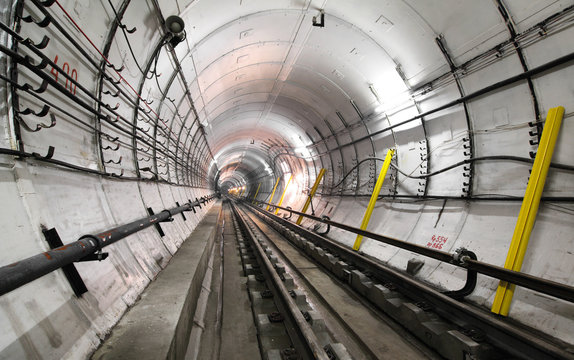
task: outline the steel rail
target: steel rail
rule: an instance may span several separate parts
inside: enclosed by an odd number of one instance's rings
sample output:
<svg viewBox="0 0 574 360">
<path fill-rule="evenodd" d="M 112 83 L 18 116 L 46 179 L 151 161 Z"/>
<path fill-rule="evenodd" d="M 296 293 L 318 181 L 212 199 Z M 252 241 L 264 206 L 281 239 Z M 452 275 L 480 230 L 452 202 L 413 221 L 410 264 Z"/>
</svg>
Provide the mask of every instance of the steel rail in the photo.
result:
<svg viewBox="0 0 574 360">
<path fill-rule="evenodd" d="M 170 209 L 164 210 L 154 215 L 140 219 L 94 235 L 84 235 L 79 240 L 25 259 L 0 267 L 0 296 L 41 277 L 66 265 L 76 262 L 89 255 L 101 251 L 101 249 L 144 229 L 162 222 L 173 221 L 172 216 L 187 211 L 193 211 L 193 208 L 214 198 L 212 194 L 198 200 Z"/>
<path fill-rule="evenodd" d="M 538 334 L 505 321 L 493 314 L 481 310 L 469 304 L 454 299 L 444 294 L 425 283 L 379 262 L 364 256 L 339 243 L 316 234 L 287 220 L 247 203 L 248 207 L 292 229 L 308 239 L 316 242 L 321 246 L 338 255 L 344 260 L 371 273 L 373 277 L 385 284 L 390 282 L 398 287 L 401 292 L 410 298 L 428 303 L 438 315 L 462 327 L 473 326 L 483 331 L 488 341 L 492 344 L 512 354 L 525 359 L 567 359 L 574 360 L 574 354 L 568 351 L 566 345 L 544 339 L 542 334 Z"/>
<path fill-rule="evenodd" d="M 277 289 L 281 299 L 288 310 L 290 315 L 296 324 L 298 332 L 303 339 L 303 345 L 306 345 L 308 353 L 313 354 L 313 359 L 330 360 L 311 327 L 304 317 L 279 276 L 270 260 L 265 256 L 265 252 L 259 243 L 256 238 L 253 232 L 249 227 L 246 220 L 241 216 L 238 210 L 232 202 L 230 202 L 233 213 L 237 218 L 240 224 L 247 233 L 251 240 L 251 242 L 257 251 L 259 260 L 263 263 L 269 275 L 271 276 L 273 284 Z"/>
<path fill-rule="evenodd" d="M 542 293 L 556 297 L 570 302 L 574 302 L 574 287 L 520 272 L 509 270 L 505 268 L 471 259 L 456 253 L 452 254 L 434 249 L 385 236 L 344 224 L 336 222 L 282 207 L 268 204 L 277 208 L 335 227 L 381 242 L 428 257 L 470 270 L 505 281 Z M 250 206 L 260 211 L 258 207 Z M 268 203 L 258 202 L 264 204 Z"/>
</svg>

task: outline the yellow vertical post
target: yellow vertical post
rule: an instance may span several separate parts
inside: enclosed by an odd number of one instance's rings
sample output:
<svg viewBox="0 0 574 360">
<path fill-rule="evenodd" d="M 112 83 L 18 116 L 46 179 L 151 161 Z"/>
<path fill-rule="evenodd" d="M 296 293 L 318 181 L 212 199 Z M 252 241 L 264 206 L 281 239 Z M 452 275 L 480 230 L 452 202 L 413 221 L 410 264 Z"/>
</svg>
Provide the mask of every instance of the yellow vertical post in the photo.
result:
<svg viewBox="0 0 574 360">
<path fill-rule="evenodd" d="M 277 205 L 277 206 L 281 206 L 285 195 L 286 193 L 286 191 L 293 176 L 292 173 L 291 175 L 285 186 L 284 190 L 280 199 Z M 276 208 L 275 213 L 276 214 L 278 213 L 279 209 L 280 208 Z"/>
<path fill-rule="evenodd" d="M 564 113 L 564 108 L 560 106 L 558 107 L 549 109 L 536 156 L 519 215 L 504 267 L 516 271 L 520 271 L 525 255 L 530 235 L 533 228 L 548 171 Z M 515 285 L 504 281 L 500 281 L 491 310 L 494 313 L 507 316 L 509 312 L 510 306 L 515 288 Z"/>
<path fill-rule="evenodd" d="M 259 191 L 261 183 L 259 183 L 255 194 L 252 200 L 252 203 L 254 203 Z"/>
<path fill-rule="evenodd" d="M 277 179 L 276 184 L 275 184 L 269 200 L 269 203 L 266 208 L 266 211 L 268 211 L 270 206 L 269 204 L 272 203 L 275 192 L 277 187 L 280 180 L 280 177 L 277 177 Z"/>
<path fill-rule="evenodd" d="M 375 206 L 378 197 L 381 189 L 392 158 L 395 151 L 394 149 L 389 149 L 386 156 L 382 167 L 380 172 L 371 197 L 361 224 L 360 229 L 366 230 L 368 224 Z M 353 246 L 353 250 L 358 251 L 360 248 L 363 236 L 362 235 L 358 235 Z"/>
<path fill-rule="evenodd" d="M 301 212 L 305 213 L 310 205 L 313 197 L 315 194 L 322 179 L 324 175 L 326 170 L 322 168 L 319 173 L 312 188 L 311 189 L 308 197 L 301 211 Z M 304 216 L 300 215 L 297 220 L 295 224 L 300 225 Z"/>
</svg>

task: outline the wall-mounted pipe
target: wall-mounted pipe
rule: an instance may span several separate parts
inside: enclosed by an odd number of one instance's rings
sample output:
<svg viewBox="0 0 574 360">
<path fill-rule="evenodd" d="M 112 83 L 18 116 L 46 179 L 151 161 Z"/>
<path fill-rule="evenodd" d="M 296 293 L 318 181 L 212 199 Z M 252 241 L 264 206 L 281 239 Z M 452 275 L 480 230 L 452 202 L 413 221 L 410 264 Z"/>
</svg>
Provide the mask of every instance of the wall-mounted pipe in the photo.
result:
<svg viewBox="0 0 574 360">
<path fill-rule="evenodd" d="M 54 249 L 2 267 L 0 267 L 0 296 L 64 266 L 80 260 L 88 255 L 98 252 L 103 248 L 146 228 L 161 222 L 171 221 L 173 215 L 192 210 L 195 206 L 201 206 L 201 199 L 174 208 L 165 210 L 152 216 L 146 217 L 95 235 L 85 235 L 76 241 Z M 203 202 L 213 199 L 213 194 L 203 198 Z"/>
</svg>

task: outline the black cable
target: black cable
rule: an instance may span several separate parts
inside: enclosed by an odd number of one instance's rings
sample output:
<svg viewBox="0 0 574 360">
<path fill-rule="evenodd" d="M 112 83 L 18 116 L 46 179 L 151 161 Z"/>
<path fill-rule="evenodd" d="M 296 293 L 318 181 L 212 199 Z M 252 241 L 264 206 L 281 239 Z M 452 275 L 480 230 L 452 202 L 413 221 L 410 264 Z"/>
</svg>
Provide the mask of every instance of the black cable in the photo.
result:
<svg viewBox="0 0 574 360">
<path fill-rule="evenodd" d="M 378 200 L 383 199 L 400 200 L 412 200 L 412 202 L 422 202 L 432 200 L 458 200 L 465 201 L 469 200 L 478 201 L 508 201 L 512 202 L 523 201 L 524 197 L 522 196 L 515 196 L 503 194 L 482 194 L 474 195 L 469 197 L 465 196 L 456 196 L 434 195 L 430 194 L 424 195 L 408 195 L 392 194 L 384 195 L 382 194 L 378 196 Z M 574 203 L 574 197 L 554 196 L 542 196 L 540 201 L 549 202 L 555 202 Z M 369 198 L 373 195 L 369 193 L 365 193 L 361 194 L 342 194 L 337 196 L 342 197 L 365 198 Z M 316 195 L 327 196 L 333 196 L 330 194 L 317 192 Z"/>
<path fill-rule="evenodd" d="M 502 155 L 496 156 L 487 156 L 471 158 L 467 159 L 433 172 L 417 176 L 413 176 L 405 173 L 399 169 L 396 165 L 391 162 L 391 166 L 397 170 L 401 174 L 409 178 L 416 179 L 425 179 L 439 174 L 448 171 L 457 167 L 477 161 L 496 160 L 506 160 L 522 162 L 531 164 L 535 163 L 533 159 L 526 158 L 514 156 Z M 562 164 L 551 163 L 549 167 L 570 171 L 574 171 L 574 166 Z M 379 160 L 383 161 L 383 159 L 377 158 Z"/>
<path fill-rule="evenodd" d="M 130 42 L 126 33 L 126 31 L 122 25 L 121 27 L 121 23 L 118 15 L 116 10 L 111 1 L 112 0 L 108 0 L 108 2 L 113 11 L 116 20 L 123 34 L 128 46 L 129 50 L 134 61 L 140 72 L 145 76 L 146 76 L 146 74 L 140 65 L 134 53 Z"/>
<path fill-rule="evenodd" d="M 192 187 L 192 186 L 176 183 L 165 180 L 134 177 L 126 177 L 111 173 L 104 172 L 97 170 L 72 164 L 67 162 L 46 157 L 40 155 L 35 153 L 29 153 L 22 151 L 4 148 L 0 148 L 0 155 L 10 155 L 22 158 L 28 158 L 64 167 L 69 169 L 91 174 L 115 179 L 133 181 L 138 181 L 162 183 L 168 184 L 173 186 Z"/>
<path fill-rule="evenodd" d="M 362 160 L 358 163 L 343 177 L 341 181 L 332 187 L 332 189 L 334 189 L 341 185 L 350 174 L 363 163 L 367 161 L 373 160 L 377 160 L 384 161 L 383 159 L 375 157 L 369 157 Z"/>
<path fill-rule="evenodd" d="M 397 165 L 392 162 L 389 164 L 400 173 L 406 177 L 414 179 L 425 179 L 439 174 L 453 169 L 460 166 L 468 164 L 475 161 L 500 160 L 506 160 L 522 162 L 531 164 L 535 161 L 532 159 L 514 156 L 502 155 L 496 156 L 487 156 L 471 158 L 467 159 L 433 172 L 416 176 L 410 175 L 399 169 Z M 370 160 L 379 161 L 384 161 L 384 159 L 376 157 L 369 157 L 362 160 L 358 163 L 345 175 L 341 181 L 332 187 L 334 189 L 341 185 L 350 174 L 363 163 Z M 574 171 L 574 166 L 562 164 L 552 163 L 551 162 L 550 167 L 562 170 Z"/>
<path fill-rule="evenodd" d="M 113 137 L 101 130 L 97 129 L 93 126 L 87 123 L 76 116 L 73 115 L 59 106 L 33 92 L 33 91 L 22 89 L 20 85 L 7 78 L 0 74 L 0 80 L 3 80 L 11 84 L 11 85 L 19 88 L 19 90 L 24 91 L 28 94 L 45 103 L 51 107 L 61 112 L 66 115 L 75 120 L 82 125 L 98 133 L 107 137 Z M 134 148 L 132 145 L 127 143 L 120 140 L 119 143 L 130 148 Z M 164 153 L 168 158 L 175 161 L 173 157 L 168 155 Z M 151 147 L 144 139 L 139 139 L 145 143 Z M 187 168 L 181 163 L 176 163 L 184 168 Z M 26 157 L 25 154 L 27 153 L 23 153 L 22 157 Z M 163 153 L 163 150 L 159 149 L 157 150 Z M 104 175 L 108 173 L 103 173 L 99 175 Z M 150 155 L 144 152 L 148 156 Z M 80 168 L 75 170 L 81 170 Z M 122 127 L 118 127 L 122 129 Z"/>
</svg>

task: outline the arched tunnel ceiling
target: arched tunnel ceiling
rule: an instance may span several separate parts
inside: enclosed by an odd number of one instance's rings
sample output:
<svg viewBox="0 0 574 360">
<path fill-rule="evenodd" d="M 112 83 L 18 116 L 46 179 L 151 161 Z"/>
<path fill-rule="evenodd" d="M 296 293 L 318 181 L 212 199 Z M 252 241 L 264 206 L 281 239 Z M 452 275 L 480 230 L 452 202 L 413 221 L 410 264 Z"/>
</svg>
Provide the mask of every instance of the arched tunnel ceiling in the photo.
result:
<svg viewBox="0 0 574 360">
<path fill-rule="evenodd" d="M 151 0 L 53 1 L 26 0 L 0 5 L 4 17 L 0 71 L 5 88 L 0 88 L 8 105 L 0 109 L 6 121 L 0 123 L 0 147 L 11 159 L 1 166 L 5 173 L 1 194 L 6 196 L 6 264 L 46 245 L 39 228 L 61 222 L 63 239 L 101 231 L 104 224 L 122 224 L 151 208 L 157 209 L 234 188 L 248 198 L 270 203 L 302 209 L 320 169 L 326 169 L 310 211 L 348 225 L 360 224 L 387 150 L 397 150 L 381 191 L 370 227 L 373 232 L 430 248 L 437 235 L 450 239 L 443 250 L 452 253 L 461 248 L 472 249 L 486 262 L 502 267 L 524 195 L 548 110 L 560 105 L 566 108 L 523 271 L 553 281 L 572 284 L 572 236 L 574 148 L 572 144 L 574 87 L 574 0 L 392 0 Z M 518 304 L 515 319 L 572 342 L 572 310 L 524 291 Z M 118 256 L 133 261 L 134 275 L 148 282 L 161 268 L 154 251 L 146 251 L 144 273 L 139 262 L 140 241 L 134 241 Z M 367 240 L 361 252 L 403 270 L 413 255 Z M 446 264 L 426 264 L 424 278 L 440 287 L 453 288 L 460 277 Z M 166 262 L 174 253 L 186 230 L 174 236 L 140 238 Z M 177 13 L 186 22 L 186 38 L 174 48 L 163 20 Z M 498 281 L 483 279 L 470 301 L 485 307 L 493 299 Z M 348 234 L 332 229 L 329 236 L 347 246 L 354 242 Z M 88 279 L 104 289 L 100 275 L 90 270 Z M 123 267 L 113 277 L 104 277 L 122 286 Z M 52 279 L 50 284 L 26 289 L 53 292 Z M 14 345 L 27 335 L 13 330 Z M 324 10 L 324 27 L 312 26 Z M 93 293 L 109 304 L 107 291 Z M 118 290 L 116 299 L 125 307 L 123 290 Z M 51 315 L 52 300 L 44 304 Z M 15 4 L 23 4 L 19 16 Z"/>
<path fill-rule="evenodd" d="M 494 47 L 508 38 L 507 27 L 494 1 L 488 4 L 469 0 L 432 2 L 418 0 L 385 2 L 369 1 L 353 2 L 342 0 L 300 1 L 235 1 L 185 1 L 160 3 L 162 14 L 180 14 L 186 24 L 187 38 L 176 50 L 188 80 L 200 121 L 204 125 L 217 166 L 223 168 L 234 158 L 231 153 L 252 153 L 252 166 L 271 160 L 260 153 L 261 145 L 268 141 L 278 141 L 293 149 L 307 146 L 331 134 L 326 127 L 338 123 L 338 117 L 347 124 L 388 112 L 409 100 L 409 91 L 449 71 L 449 64 L 437 43 L 439 36 L 446 40 L 452 63 L 461 64 Z M 517 30 L 525 30 L 532 24 L 560 8 L 566 1 L 558 1 L 542 9 L 534 3 L 527 7 L 519 1 L 505 1 Z M 319 19 L 320 10 L 325 11 L 325 27 L 313 26 L 312 17 Z"/>
</svg>

